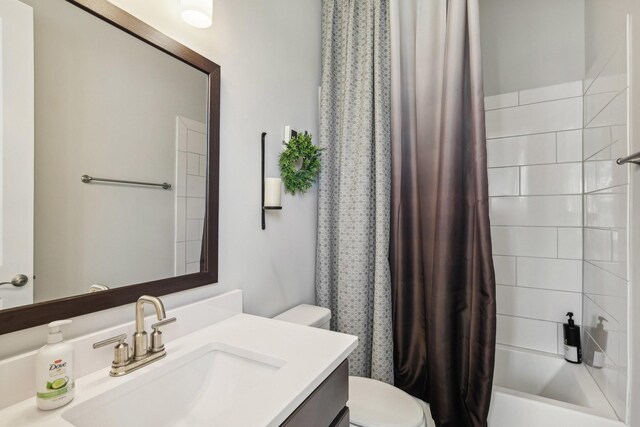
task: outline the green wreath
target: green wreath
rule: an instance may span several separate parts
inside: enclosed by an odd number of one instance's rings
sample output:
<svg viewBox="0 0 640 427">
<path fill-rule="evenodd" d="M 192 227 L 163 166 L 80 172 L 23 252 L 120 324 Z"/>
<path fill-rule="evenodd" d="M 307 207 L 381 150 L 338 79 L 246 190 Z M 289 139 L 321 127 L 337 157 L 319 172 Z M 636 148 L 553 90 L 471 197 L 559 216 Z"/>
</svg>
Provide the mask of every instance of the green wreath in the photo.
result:
<svg viewBox="0 0 640 427">
<path fill-rule="evenodd" d="M 293 194 L 306 192 L 313 185 L 320 170 L 320 160 L 322 149 L 312 144 L 312 135 L 306 133 L 299 133 L 290 140 L 286 145 L 286 149 L 280 154 L 279 161 L 280 170 L 286 192 Z M 297 164 L 302 160 L 302 166 L 298 169 Z"/>
</svg>

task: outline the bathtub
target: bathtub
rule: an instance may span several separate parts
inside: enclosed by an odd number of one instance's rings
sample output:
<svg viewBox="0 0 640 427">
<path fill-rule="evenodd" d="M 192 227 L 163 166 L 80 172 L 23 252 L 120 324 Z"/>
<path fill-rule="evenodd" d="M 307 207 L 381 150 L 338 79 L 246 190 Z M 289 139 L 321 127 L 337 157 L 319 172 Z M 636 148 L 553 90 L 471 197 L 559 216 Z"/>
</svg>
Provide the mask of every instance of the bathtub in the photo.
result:
<svg viewBox="0 0 640 427">
<path fill-rule="evenodd" d="M 624 423 L 620 422 L 615 413 L 583 364 L 575 365 L 567 362 L 561 356 L 497 345 L 493 393 L 489 417 L 489 427 L 553 427 L 558 426 L 567 427 L 571 426 L 590 427 L 624 427 Z"/>
</svg>

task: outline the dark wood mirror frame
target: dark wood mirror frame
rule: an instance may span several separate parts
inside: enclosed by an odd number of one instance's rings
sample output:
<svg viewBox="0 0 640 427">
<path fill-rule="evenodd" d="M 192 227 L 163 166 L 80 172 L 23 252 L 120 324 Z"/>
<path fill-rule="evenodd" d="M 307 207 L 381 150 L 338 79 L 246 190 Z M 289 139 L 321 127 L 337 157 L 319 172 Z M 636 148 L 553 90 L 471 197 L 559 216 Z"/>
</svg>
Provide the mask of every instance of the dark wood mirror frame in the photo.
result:
<svg viewBox="0 0 640 427">
<path fill-rule="evenodd" d="M 203 254 L 202 271 L 198 273 L 164 279 L 126 286 L 105 291 L 64 298 L 10 309 L 0 310 L 0 335 L 48 323 L 54 320 L 69 318 L 107 309 L 134 302 L 143 294 L 158 296 L 216 283 L 218 278 L 218 218 L 219 196 L 219 136 L 220 114 L 220 66 L 165 35 L 106 0 L 66 0 L 71 3 L 175 58 L 207 74 L 208 78 L 208 170 L 206 218 L 205 222 L 206 236 Z"/>
</svg>

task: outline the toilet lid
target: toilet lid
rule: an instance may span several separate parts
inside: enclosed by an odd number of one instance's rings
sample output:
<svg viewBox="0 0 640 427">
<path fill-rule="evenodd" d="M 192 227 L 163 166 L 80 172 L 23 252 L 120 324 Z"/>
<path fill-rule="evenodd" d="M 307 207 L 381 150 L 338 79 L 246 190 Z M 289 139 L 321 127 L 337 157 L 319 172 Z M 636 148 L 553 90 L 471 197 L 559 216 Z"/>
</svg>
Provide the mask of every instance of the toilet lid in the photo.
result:
<svg viewBox="0 0 640 427">
<path fill-rule="evenodd" d="M 347 405 L 350 411 L 350 420 L 352 424 L 364 427 L 420 427 L 423 422 L 423 411 L 413 397 L 401 390 L 385 383 L 367 378 L 349 376 L 349 400 Z"/>
</svg>

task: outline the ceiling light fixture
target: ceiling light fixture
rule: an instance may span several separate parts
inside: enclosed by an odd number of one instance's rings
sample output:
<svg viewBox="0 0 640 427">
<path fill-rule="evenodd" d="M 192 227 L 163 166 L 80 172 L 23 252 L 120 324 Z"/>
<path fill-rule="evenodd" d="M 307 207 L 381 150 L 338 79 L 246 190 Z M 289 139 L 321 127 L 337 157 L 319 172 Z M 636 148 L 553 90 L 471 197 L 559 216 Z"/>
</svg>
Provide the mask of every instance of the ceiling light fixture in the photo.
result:
<svg viewBox="0 0 640 427">
<path fill-rule="evenodd" d="M 190 25 L 199 28 L 209 28 L 212 24 L 212 0 L 180 0 L 181 15 L 182 19 Z"/>
</svg>

